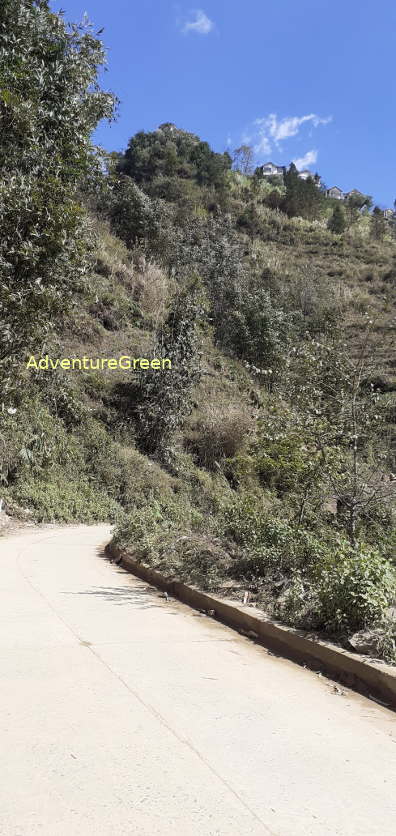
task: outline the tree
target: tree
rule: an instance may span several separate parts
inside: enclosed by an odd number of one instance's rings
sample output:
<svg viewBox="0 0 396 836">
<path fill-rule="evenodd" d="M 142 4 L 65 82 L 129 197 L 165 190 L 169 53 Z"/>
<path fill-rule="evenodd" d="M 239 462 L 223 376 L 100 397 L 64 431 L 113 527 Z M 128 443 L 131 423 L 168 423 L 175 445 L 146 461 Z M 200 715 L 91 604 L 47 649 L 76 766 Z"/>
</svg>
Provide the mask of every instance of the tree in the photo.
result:
<svg viewBox="0 0 396 836">
<path fill-rule="evenodd" d="M 370 233 L 372 238 L 377 241 L 382 241 L 385 235 L 386 229 L 386 222 L 382 211 L 377 205 L 373 211 L 370 221 Z"/>
<path fill-rule="evenodd" d="M 366 195 L 355 190 L 344 202 L 344 206 L 349 226 L 359 220 L 360 212 L 364 209 L 369 210 L 371 207 L 373 202 L 370 195 Z"/>
<path fill-rule="evenodd" d="M 320 477 L 337 503 L 337 513 L 339 524 L 344 527 L 353 546 L 357 543 L 359 529 L 370 523 L 386 501 L 391 502 L 392 485 L 384 478 L 389 461 L 389 426 L 391 418 L 391 403 L 368 382 L 373 372 L 370 347 L 371 323 L 367 323 L 360 345 L 355 347 L 355 355 L 350 357 L 341 334 L 333 340 L 312 341 L 301 345 L 295 351 L 290 366 L 286 393 L 300 416 L 304 416 L 304 432 L 308 434 L 319 458 L 321 468 Z"/>
<path fill-rule="evenodd" d="M 224 328 L 223 345 L 233 350 L 238 356 L 252 364 L 253 373 L 258 366 L 257 372 L 265 371 L 271 389 L 273 381 L 277 380 L 282 370 L 287 347 L 290 328 L 290 317 L 282 310 L 275 307 L 272 301 L 270 292 L 260 287 L 250 287 L 240 289 L 237 299 L 232 307 L 224 312 Z"/>
<path fill-rule="evenodd" d="M 342 234 L 346 228 L 346 224 L 344 212 L 341 206 L 338 203 L 334 208 L 333 212 L 329 220 L 328 225 L 329 230 L 335 234 Z"/>
<path fill-rule="evenodd" d="M 198 327 L 203 311 L 202 295 L 198 279 L 193 283 L 175 299 L 162 329 L 157 333 L 153 356 L 172 360 L 172 368 L 155 371 L 142 372 L 138 384 L 132 388 L 131 392 L 137 424 L 138 443 L 142 451 L 150 455 L 155 455 L 166 462 L 169 458 L 169 447 L 172 437 L 192 408 L 192 390 L 200 378 L 200 357 L 198 343 Z"/>
<path fill-rule="evenodd" d="M 276 210 L 281 208 L 283 199 L 281 192 L 277 189 L 273 189 L 272 191 L 263 198 L 263 202 L 271 209 Z"/>
<path fill-rule="evenodd" d="M 107 209 L 113 231 L 130 248 L 135 244 L 145 240 L 149 235 L 154 233 L 155 222 L 154 211 L 149 197 L 126 175 L 120 175 L 112 179 Z"/>
<path fill-rule="evenodd" d="M 294 163 L 291 163 L 290 167 L 284 171 L 284 182 L 286 189 L 286 195 L 284 201 L 284 208 L 288 215 L 291 217 L 298 215 L 300 206 L 300 198 L 302 182 L 298 175 L 298 171 Z"/>
<path fill-rule="evenodd" d="M 245 175 L 251 175 L 253 171 L 254 155 L 254 150 L 251 146 L 243 144 L 238 148 L 234 150 L 233 157 L 233 169 Z"/>
<path fill-rule="evenodd" d="M 139 132 L 129 140 L 128 147 L 119 164 L 118 171 L 132 177 L 143 189 L 154 180 L 163 177 L 175 177 L 194 180 L 200 185 L 208 185 L 219 189 L 224 185 L 226 172 L 231 168 L 232 162 L 229 153 L 220 154 L 213 152 L 207 142 L 202 142 L 198 136 L 181 130 L 171 123 L 163 123 L 156 131 L 147 133 L 143 131 Z"/>
<path fill-rule="evenodd" d="M 286 195 L 283 201 L 283 209 L 290 217 L 299 216 L 309 219 L 315 219 L 319 214 L 322 206 L 323 196 L 315 182 L 314 177 L 309 177 L 306 181 L 299 177 L 298 170 L 293 162 L 284 174 L 284 181 L 286 188 Z"/>
<path fill-rule="evenodd" d="M 372 205 L 373 201 L 371 196 L 356 191 L 349 196 L 345 204 L 352 209 L 356 209 L 360 210 L 364 208 L 370 209 Z"/>
<path fill-rule="evenodd" d="M 302 181 L 300 212 L 301 216 L 311 220 L 319 218 L 323 203 L 323 195 L 318 187 L 317 183 L 313 177 L 308 177 L 307 181 Z"/>
<path fill-rule="evenodd" d="M 20 362 L 23 352 L 41 345 L 57 318 L 64 315 L 75 288 L 81 281 L 87 268 L 89 235 L 84 213 L 79 200 L 79 185 L 95 163 L 95 151 L 91 141 L 92 132 L 101 118 L 112 118 L 115 98 L 99 90 L 98 73 L 105 60 L 103 45 L 93 34 L 89 24 L 67 26 L 60 14 L 51 13 L 47 0 L 4 0 L 0 9 L 0 220 L 2 232 L 0 247 L 0 357 L 3 377 L 10 381 L 12 364 Z"/>
</svg>

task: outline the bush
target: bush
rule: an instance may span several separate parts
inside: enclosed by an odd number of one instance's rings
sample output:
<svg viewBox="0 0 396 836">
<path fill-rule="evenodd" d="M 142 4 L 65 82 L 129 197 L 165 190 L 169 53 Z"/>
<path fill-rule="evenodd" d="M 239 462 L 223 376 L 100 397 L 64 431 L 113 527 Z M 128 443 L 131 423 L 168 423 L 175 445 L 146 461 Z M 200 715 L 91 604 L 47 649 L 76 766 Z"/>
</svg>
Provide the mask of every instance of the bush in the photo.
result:
<svg viewBox="0 0 396 836">
<path fill-rule="evenodd" d="M 345 631 L 351 632 L 377 625 L 383 620 L 396 592 L 395 575 L 389 563 L 378 551 L 360 546 L 355 552 L 347 546 L 343 549 L 335 551 L 318 572 L 315 584 L 318 597 L 318 615 L 319 625 L 330 631 L 337 633 Z"/>
<path fill-rule="evenodd" d="M 162 270 L 153 263 L 149 263 L 146 267 L 144 273 L 141 278 L 141 284 L 138 293 L 138 301 L 146 322 L 155 328 L 161 326 L 165 318 L 167 306 L 170 300 L 172 290 L 170 280 Z"/>
<path fill-rule="evenodd" d="M 153 235 L 155 225 L 153 208 L 149 197 L 143 192 L 138 187 L 129 177 L 122 175 L 114 179 L 110 199 L 110 206 L 109 213 L 112 230 L 129 248 L 139 241 L 143 241 L 151 232 Z"/>
<path fill-rule="evenodd" d="M 171 529 L 171 522 L 167 521 L 160 504 L 154 500 L 144 508 L 135 508 L 126 515 L 122 520 L 115 534 L 114 541 L 118 546 L 128 547 L 139 560 L 145 559 L 149 562 L 150 558 L 156 550 L 159 534 L 163 535 Z"/>
<path fill-rule="evenodd" d="M 56 521 L 67 522 L 80 521 L 86 523 L 109 521 L 115 522 L 123 510 L 107 493 L 96 488 L 83 479 L 70 481 L 63 474 L 52 481 L 29 480 L 18 485 L 13 491 L 12 498 L 22 507 L 33 511 L 34 518 L 39 522 L 51 522 Z"/>
<path fill-rule="evenodd" d="M 294 571 L 300 571 L 306 576 L 315 564 L 322 561 L 326 553 L 326 546 L 318 541 L 314 534 L 304 529 L 297 529 L 287 520 L 279 517 L 270 512 L 255 494 L 244 493 L 224 510 L 221 528 L 224 536 L 233 540 L 242 551 L 234 563 L 234 575 L 255 578 L 264 578 L 273 574 L 289 579 Z"/>
<path fill-rule="evenodd" d="M 291 319 L 284 311 L 274 307 L 270 293 L 262 288 L 255 290 L 246 290 L 233 300 L 229 310 L 222 311 L 222 325 L 218 328 L 223 330 L 222 341 L 225 346 L 236 352 L 239 357 L 269 372 L 271 380 L 276 377 L 284 367 L 284 359 L 290 331 Z"/>
<path fill-rule="evenodd" d="M 13 485 L 35 476 L 40 477 L 56 464 L 66 467 L 82 468 L 83 460 L 74 440 L 68 436 L 63 421 L 51 415 L 37 396 L 28 398 L 28 393 L 22 390 L 20 399 L 7 403 L 8 411 L 0 414 L 0 442 L 1 446 L 0 481 L 6 485 Z"/>
<path fill-rule="evenodd" d="M 156 566 L 161 569 L 167 574 L 171 574 L 183 581 L 197 586 L 206 591 L 216 591 L 222 586 L 230 568 L 231 560 L 219 541 L 201 533 L 189 533 L 182 536 L 174 535 L 164 541 Z"/>
<path fill-rule="evenodd" d="M 152 565 L 157 565 L 162 547 L 182 529 L 189 530 L 197 518 L 197 512 L 192 507 L 185 496 L 163 496 L 156 498 L 154 492 L 151 497 L 147 497 L 145 505 L 140 503 L 121 518 L 114 537 L 114 542 L 118 545 L 129 548 L 139 560 L 144 560 Z M 169 566 L 168 553 L 165 566 Z"/>
<path fill-rule="evenodd" d="M 212 471 L 223 458 L 232 458 L 240 451 L 250 433 L 252 426 L 251 414 L 248 409 L 239 404 L 209 405 L 202 417 L 197 420 L 187 440 L 187 445 L 195 456 L 199 465 Z"/>
<path fill-rule="evenodd" d="M 200 379 L 200 359 L 198 327 L 203 311 L 198 281 L 194 281 L 189 288 L 175 298 L 162 329 L 157 330 L 156 341 L 156 356 L 169 359 L 172 365 L 171 369 L 150 370 L 141 373 L 138 383 L 130 388 L 130 396 L 136 411 L 137 427 L 137 438 L 141 451 L 149 455 L 155 455 L 169 462 L 169 451 L 174 434 L 182 424 L 184 419 L 192 410 L 192 391 L 194 386 Z"/>
</svg>

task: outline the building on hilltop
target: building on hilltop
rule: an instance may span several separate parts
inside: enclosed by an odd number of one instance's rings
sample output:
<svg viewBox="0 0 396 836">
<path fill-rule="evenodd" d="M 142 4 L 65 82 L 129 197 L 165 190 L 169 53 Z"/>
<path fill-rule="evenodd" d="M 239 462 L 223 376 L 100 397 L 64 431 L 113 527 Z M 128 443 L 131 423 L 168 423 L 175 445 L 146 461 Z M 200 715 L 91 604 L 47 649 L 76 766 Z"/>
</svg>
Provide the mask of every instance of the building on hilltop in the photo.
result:
<svg viewBox="0 0 396 836">
<path fill-rule="evenodd" d="M 309 178 L 313 178 L 313 175 L 311 171 L 307 170 L 303 170 L 298 173 L 299 178 L 303 180 L 307 180 Z"/>
<path fill-rule="evenodd" d="M 383 215 L 386 220 L 395 220 L 396 216 L 396 212 L 392 209 L 391 208 L 387 208 L 383 210 Z"/>
<path fill-rule="evenodd" d="M 345 199 L 345 195 L 343 191 L 338 187 L 334 186 L 328 189 L 327 189 L 326 193 L 327 197 L 340 200 L 344 200 Z"/>
<path fill-rule="evenodd" d="M 266 177 L 273 176 L 283 176 L 283 167 L 275 164 L 271 162 L 267 162 L 261 166 L 258 170 L 261 174 L 261 175 Z"/>
<path fill-rule="evenodd" d="M 321 179 L 319 175 L 320 174 L 315 174 L 315 175 L 310 171 L 306 169 L 301 171 L 298 174 L 299 178 L 303 180 L 305 182 L 309 179 L 311 178 L 314 182 L 317 187 L 321 189 Z"/>
</svg>

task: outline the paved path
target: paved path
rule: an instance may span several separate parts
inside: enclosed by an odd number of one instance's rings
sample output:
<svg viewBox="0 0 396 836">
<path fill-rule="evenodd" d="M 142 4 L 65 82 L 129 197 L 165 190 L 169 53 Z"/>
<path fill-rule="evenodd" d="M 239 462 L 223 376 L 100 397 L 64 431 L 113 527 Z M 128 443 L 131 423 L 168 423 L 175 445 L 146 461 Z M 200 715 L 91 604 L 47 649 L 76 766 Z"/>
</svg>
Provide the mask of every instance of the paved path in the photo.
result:
<svg viewBox="0 0 396 836">
<path fill-rule="evenodd" d="M 178 603 L 165 601 L 158 593 L 106 561 L 98 548 L 108 539 L 109 528 L 100 526 L 33 530 L 0 539 L 0 725 L 2 760 L 0 787 L 0 836 L 115 836 L 137 834 L 169 836 L 255 836 L 262 833 L 283 836 L 394 836 L 396 829 L 396 741 L 395 714 L 355 694 L 337 695 L 327 680 L 270 654 L 237 634 Z"/>
</svg>

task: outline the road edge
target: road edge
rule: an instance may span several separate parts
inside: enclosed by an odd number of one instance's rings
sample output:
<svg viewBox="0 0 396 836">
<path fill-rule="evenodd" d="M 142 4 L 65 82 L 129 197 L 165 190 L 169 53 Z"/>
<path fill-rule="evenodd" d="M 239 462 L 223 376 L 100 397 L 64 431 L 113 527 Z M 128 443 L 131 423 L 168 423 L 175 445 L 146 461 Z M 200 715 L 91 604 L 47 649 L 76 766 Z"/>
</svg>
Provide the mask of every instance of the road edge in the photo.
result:
<svg viewBox="0 0 396 836">
<path fill-rule="evenodd" d="M 353 654 L 339 647 L 310 636 L 310 634 L 273 622 L 253 608 L 211 595 L 179 581 L 168 578 L 157 571 L 135 560 L 132 555 L 109 542 L 105 549 L 106 555 L 124 569 L 195 609 L 213 612 L 213 617 L 228 626 L 246 634 L 274 652 L 299 664 L 324 673 L 364 695 L 378 700 L 387 707 L 396 711 L 396 667 L 372 664 L 357 654 Z"/>
</svg>

